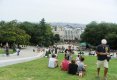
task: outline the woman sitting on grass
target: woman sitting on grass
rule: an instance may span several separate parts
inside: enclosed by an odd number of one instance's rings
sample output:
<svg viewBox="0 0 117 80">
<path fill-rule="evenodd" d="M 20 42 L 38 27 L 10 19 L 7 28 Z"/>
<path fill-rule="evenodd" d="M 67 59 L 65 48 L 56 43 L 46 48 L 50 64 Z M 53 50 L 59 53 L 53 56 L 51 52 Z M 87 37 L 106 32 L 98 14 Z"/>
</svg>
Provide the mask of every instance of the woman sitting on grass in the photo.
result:
<svg viewBox="0 0 117 80">
<path fill-rule="evenodd" d="M 78 55 L 76 58 L 76 63 L 80 62 L 80 59 L 81 55 Z"/>
<path fill-rule="evenodd" d="M 70 64 L 69 65 L 68 69 L 68 73 L 71 74 L 75 75 L 77 71 L 78 66 L 75 61 L 76 60 L 72 60 Z"/>
<path fill-rule="evenodd" d="M 61 70 L 66 71 L 68 71 L 69 63 L 70 63 L 68 59 L 67 58 L 66 56 L 65 58 L 62 62 L 60 66 Z"/>
<path fill-rule="evenodd" d="M 48 66 L 50 68 L 54 68 L 58 67 L 58 60 L 56 59 L 56 55 L 54 53 L 50 59 L 49 57 L 49 61 Z"/>
</svg>

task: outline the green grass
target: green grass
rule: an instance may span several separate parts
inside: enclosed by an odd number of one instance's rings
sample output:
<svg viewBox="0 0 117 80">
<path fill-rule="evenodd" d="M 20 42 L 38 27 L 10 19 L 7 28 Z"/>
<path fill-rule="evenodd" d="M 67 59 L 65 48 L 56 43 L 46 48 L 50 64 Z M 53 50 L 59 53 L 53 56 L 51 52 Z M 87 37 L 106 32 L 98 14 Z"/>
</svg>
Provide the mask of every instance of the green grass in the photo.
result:
<svg viewBox="0 0 117 80">
<path fill-rule="evenodd" d="M 5 54 L 5 51 L 4 50 L 0 48 L 0 54 Z M 13 49 L 9 49 L 9 53 L 11 54 L 15 53 L 13 51 Z"/>
<path fill-rule="evenodd" d="M 43 58 L 36 60 L 34 60 L 30 62 L 22 63 L 9 66 L 0 68 L 0 80 L 97 80 L 95 79 L 96 73 L 96 57 L 90 56 L 86 56 L 85 58 L 85 62 L 87 65 L 87 70 L 86 75 L 82 78 L 77 77 L 79 76 L 73 75 L 75 76 L 67 74 L 67 72 L 61 71 L 60 68 L 51 69 L 47 67 L 48 63 L 48 58 Z M 117 60 L 111 60 L 109 64 L 108 80 L 117 80 L 117 68 L 116 66 Z M 63 59 L 63 55 L 61 53 L 58 58 L 59 60 L 59 65 L 62 59 Z M 101 79 L 103 76 L 103 67 L 101 70 Z"/>
</svg>

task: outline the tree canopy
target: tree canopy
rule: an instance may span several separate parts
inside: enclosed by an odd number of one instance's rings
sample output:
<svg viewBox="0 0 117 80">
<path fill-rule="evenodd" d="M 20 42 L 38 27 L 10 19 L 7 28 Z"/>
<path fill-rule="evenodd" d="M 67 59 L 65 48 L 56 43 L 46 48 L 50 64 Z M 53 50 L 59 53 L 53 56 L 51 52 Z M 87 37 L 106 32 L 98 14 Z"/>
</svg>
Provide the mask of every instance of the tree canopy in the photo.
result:
<svg viewBox="0 0 117 80">
<path fill-rule="evenodd" d="M 1 21 L 0 22 L 0 43 L 5 43 L 7 42 L 13 44 L 11 43 L 22 44 L 28 44 L 26 43 L 30 44 L 29 43 L 33 45 L 47 46 L 55 44 L 54 43 L 54 36 L 52 32 L 51 26 L 45 22 L 44 17 L 39 23 L 23 22 L 18 22 L 17 20 L 13 20 L 9 22 Z"/>
<path fill-rule="evenodd" d="M 91 22 L 90 24 L 86 25 L 86 29 L 85 29 L 84 33 L 82 33 L 81 37 L 82 41 L 84 41 L 91 44 L 96 46 L 97 45 L 101 43 L 101 40 L 105 38 L 106 40 L 107 38 L 108 43 L 112 49 L 116 49 L 117 47 L 117 41 L 116 43 L 117 39 L 117 24 L 111 23 L 107 23 L 103 22 L 101 23 Z"/>
<path fill-rule="evenodd" d="M 16 21 L 12 21 L 8 22 L 3 24 L 5 25 L 2 24 L 0 28 L 0 42 L 5 43 L 7 42 L 12 43 L 22 44 L 26 44 L 29 42 L 30 36 L 28 34 L 27 35 L 25 31 L 19 28 L 18 29 L 18 25 Z"/>
</svg>

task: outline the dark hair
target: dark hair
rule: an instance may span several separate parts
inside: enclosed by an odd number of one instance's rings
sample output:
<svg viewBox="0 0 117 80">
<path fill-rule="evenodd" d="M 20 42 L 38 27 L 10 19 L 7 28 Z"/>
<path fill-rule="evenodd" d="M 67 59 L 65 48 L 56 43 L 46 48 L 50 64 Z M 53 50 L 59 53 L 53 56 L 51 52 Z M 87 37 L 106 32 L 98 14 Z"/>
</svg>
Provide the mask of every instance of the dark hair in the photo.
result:
<svg viewBox="0 0 117 80">
<path fill-rule="evenodd" d="M 52 58 L 55 58 L 57 56 L 54 54 L 53 53 Z"/>
<path fill-rule="evenodd" d="M 80 57 L 80 61 L 84 61 L 85 60 L 84 57 Z"/>
<path fill-rule="evenodd" d="M 68 57 L 65 56 L 64 59 L 68 60 Z"/>
<path fill-rule="evenodd" d="M 68 46 L 68 48 L 71 48 L 71 46 Z"/>
<path fill-rule="evenodd" d="M 75 64 L 75 60 L 71 60 L 71 63 L 74 64 Z"/>
<path fill-rule="evenodd" d="M 80 57 L 80 55 L 77 56 Z"/>
</svg>

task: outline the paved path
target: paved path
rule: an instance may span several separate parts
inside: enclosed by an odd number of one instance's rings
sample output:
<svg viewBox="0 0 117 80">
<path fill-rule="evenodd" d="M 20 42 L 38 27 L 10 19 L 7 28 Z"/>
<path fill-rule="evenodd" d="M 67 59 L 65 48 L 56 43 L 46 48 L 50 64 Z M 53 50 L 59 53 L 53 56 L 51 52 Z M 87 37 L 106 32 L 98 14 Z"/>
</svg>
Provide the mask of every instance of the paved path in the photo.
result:
<svg viewBox="0 0 117 80">
<path fill-rule="evenodd" d="M 9 65 L 19 63 L 30 61 L 44 56 L 45 54 L 45 52 L 33 52 L 33 49 L 37 50 L 36 49 L 36 47 L 29 47 L 31 46 L 27 47 L 26 49 L 22 49 L 20 52 L 20 54 L 18 57 L 16 53 L 12 54 L 11 55 L 7 57 L 6 55 L 0 55 L 0 67 Z"/>
</svg>

